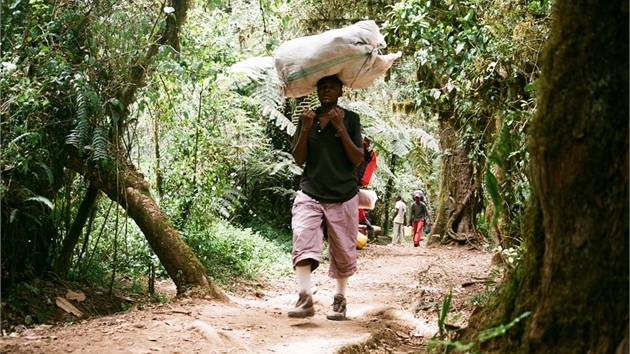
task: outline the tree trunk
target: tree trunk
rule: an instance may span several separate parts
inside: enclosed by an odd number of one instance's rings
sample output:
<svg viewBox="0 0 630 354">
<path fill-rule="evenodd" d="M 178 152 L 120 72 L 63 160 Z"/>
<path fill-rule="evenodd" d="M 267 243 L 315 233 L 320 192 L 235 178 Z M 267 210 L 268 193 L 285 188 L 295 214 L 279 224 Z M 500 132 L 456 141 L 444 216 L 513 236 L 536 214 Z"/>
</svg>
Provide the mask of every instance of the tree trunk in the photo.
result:
<svg viewBox="0 0 630 354">
<path fill-rule="evenodd" d="M 79 157 L 76 151 L 71 151 L 67 163 L 67 167 L 83 175 L 113 200 L 121 205 L 142 231 L 153 250 L 176 285 L 179 296 L 191 287 L 197 287 L 203 294 L 208 293 L 216 299 L 227 301 L 227 296 L 206 276 L 206 270 L 190 249 L 181 239 L 166 216 L 152 198 L 146 181 L 136 171 L 124 154 L 116 154 L 116 145 L 120 146 L 118 139 L 113 138 L 110 148 L 111 164 L 104 168 L 91 161 L 86 165 L 84 160 Z M 154 43 L 147 48 L 143 59 L 129 69 L 128 82 L 119 85 L 120 89 L 113 95 L 119 99 L 120 105 L 112 108 L 120 118 L 114 124 L 114 136 L 123 136 L 127 123 L 128 107 L 133 103 L 137 88 L 142 86 L 148 71 L 153 67 L 152 60 L 159 50 L 159 46 L 169 44 L 176 52 L 180 49 L 179 32 L 182 27 L 191 3 L 187 0 L 175 0 L 172 4 L 175 13 L 166 16 L 166 24 Z"/>
<path fill-rule="evenodd" d="M 479 341 L 477 334 L 485 329 L 508 323 L 523 314 L 531 314 L 502 336 L 480 344 L 480 352 L 488 353 L 628 353 L 629 242 L 628 117 L 629 113 L 628 84 L 628 1 L 588 0 L 573 1 L 559 0 L 554 5 L 554 26 L 542 62 L 544 76 L 542 80 L 539 107 L 530 129 L 531 179 L 533 197 L 528 215 L 528 228 L 525 235 L 527 251 L 523 263 L 502 283 L 498 299 L 470 319 L 469 327 L 459 338 L 462 342 Z"/>
<path fill-rule="evenodd" d="M 493 220 L 495 209 L 494 203 L 488 203 L 485 210 L 486 225 L 490 225 L 490 235 L 495 246 L 500 246 L 504 249 L 508 249 L 517 244 L 516 237 L 511 236 L 508 229 L 509 217 L 511 212 L 509 204 L 504 201 L 499 212 L 495 223 L 493 225 Z M 509 168 L 519 168 L 508 161 L 503 161 L 503 165 L 493 164 L 485 168 L 492 168 L 492 174 L 496 177 L 499 193 L 505 192 L 501 187 L 506 181 L 506 170 Z M 493 264 L 511 264 L 503 252 L 496 252 L 493 257 Z M 495 135 L 499 135 L 505 119 L 500 115 L 495 118 Z"/>
<path fill-rule="evenodd" d="M 154 143 L 155 165 L 155 183 L 157 192 L 159 197 L 162 198 L 164 194 L 163 187 L 163 173 L 161 169 L 161 157 L 160 153 L 159 132 L 159 117 L 156 115 L 153 119 L 153 133 Z"/>
<path fill-rule="evenodd" d="M 383 200 L 385 203 L 385 217 L 382 226 L 381 234 L 386 235 L 390 229 L 390 225 L 393 215 L 394 217 L 392 210 L 394 210 L 394 202 L 392 197 L 392 193 L 394 184 L 394 179 L 395 171 L 397 163 L 397 156 L 392 153 L 390 159 L 389 163 L 389 167 L 393 175 L 388 178 L 388 180 L 386 184 L 385 193 Z"/>
<path fill-rule="evenodd" d="M 70 230 L 63 241 L 62 249 L 58 258 L 56 269 L 59 274 L 65 274 L 69 269 L 71 264 L 72 256 L 75 247 L 79 240 L 81 233 L 93 207 L 98 195 L 98 189 L 91 182 L 88 187 L 85 195 L 78 209 L 77 214 Z"/>
<path fill-rule="evenodd" d="M 83 174 L 96 187 L 103 191 L 110 198 L 121 205 L 142 231 L 150 245 L 176 286 L 179 296 L 191 288 L 196 288 L 203 294 L 207 293 L 216 299 L 226 301 L 228 300 L 227 296 L 208 278 L 204 267 L 191 250 L 181 239 L 178 233 L 172 226 L 167 217 L 151 197 L 148 184 L 136 171 L 134 167 L 115 159 L 116 154 L 112 154 L 112 164 L 118 163 L 118 171 L 114 168 L 105 168 L 90 162 L 86 168 L 84 162 L 75 152 L 71 152 L 67 164 L 70 169 Z"/>
<path fill-rule="evenodd" d="M 450 241 L 464 242 L 483 239 L 483 236 L 476 232 L 475 226 L 478 213 L 482 204 L 480 196 L 480 172 L 475 172 L 472 162 L 469 158 L 469 145 L 459 146 L 460 143 L 455 134 L 456 129 L 445 119 L 440 119 L 441 131 L 440 140 L 442 155 L 442 163 L 437 213 L 432 232 L 429 238 L 429 243 Z M 441 239 L 436 238 L 440 235 Z"/>
</svg>

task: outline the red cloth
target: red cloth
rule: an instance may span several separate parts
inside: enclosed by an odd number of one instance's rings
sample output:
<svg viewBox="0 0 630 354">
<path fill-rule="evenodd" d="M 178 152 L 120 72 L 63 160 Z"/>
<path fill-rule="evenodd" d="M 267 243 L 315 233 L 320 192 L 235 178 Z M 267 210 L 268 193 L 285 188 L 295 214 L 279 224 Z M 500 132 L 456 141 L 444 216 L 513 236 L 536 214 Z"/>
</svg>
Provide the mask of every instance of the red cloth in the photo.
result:
<svg viewBox="0 0 630 354">
<path fill-rule="evenodd" d="M 420 219 L 420 220 L 412 222 L 413 230 L 413 237 L 414 245 L 419 245 L 419 244 L 421 240 L 423 224 L 424 224 L 424 219 Z"/>
<path fill-rule="evenodd" d="M 366 218 L 364 209 L 360 208 L 359 209 L 359 215 L 358 220 L 359 218 L 359 223 L 363 222 L 367 222 L 367 218 Z"/>
<path fill-rule="evenodd" d="M 376 156 L 374 152 L 370 150 L 365 152 L 364 160 L 360 166 L 358 167 L 359 183 L 360 186 L 367 186 L 369 183 L 376 167 L 377 161 Z"/>
</svg>

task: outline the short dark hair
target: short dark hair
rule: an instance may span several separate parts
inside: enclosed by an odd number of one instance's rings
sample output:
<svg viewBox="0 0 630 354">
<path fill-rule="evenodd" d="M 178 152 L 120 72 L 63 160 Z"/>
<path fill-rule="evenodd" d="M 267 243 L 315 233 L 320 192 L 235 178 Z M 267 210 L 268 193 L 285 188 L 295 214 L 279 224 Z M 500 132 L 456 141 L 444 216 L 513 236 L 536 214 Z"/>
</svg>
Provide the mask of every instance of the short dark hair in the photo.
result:
<svg viewBox="0 0 630 354">
<path fill-rule="evenodd" d="M 326 76 L 322 78 L 317 81 L 317 87 L 319 88 L 321 84 L 322 84 L 325 82 L 331 82 L 336 83 L 340 85 L 340 87 L 343 87 L 343 82 L 335 75 L 329 75 L 331 76 Z"/>
</svg>

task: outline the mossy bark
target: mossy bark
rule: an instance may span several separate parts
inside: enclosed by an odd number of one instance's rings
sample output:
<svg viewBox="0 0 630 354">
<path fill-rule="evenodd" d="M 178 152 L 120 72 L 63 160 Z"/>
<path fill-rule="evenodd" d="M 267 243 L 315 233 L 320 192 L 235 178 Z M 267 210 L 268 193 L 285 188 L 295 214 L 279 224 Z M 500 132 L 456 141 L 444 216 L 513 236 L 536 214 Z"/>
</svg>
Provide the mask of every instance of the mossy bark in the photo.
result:
<svg viewBox="0 0 630 354">
<path fill-rule="evenodd" d="M 117 153 L 116 144 L 120 144 L 116 137 L 110 145 L 111 164 L 118 167 L 111 169 L 106 169 L 92 162 L 86 163 L 75 151 L 71 151 L 66 166 L 83 175 L 95 186 L 124 208 L 142 231 L 153 250 L 177 286 L 178 294 L 182 294 L 192 288 L 198 293 L 211 295 L 214 299 L 227 300 L 227 296 L 213 283 L 207 277 L 205 268 L 179 236 L 167 217 L 151 197 L 147 183 L 124 154 Z M 119 100 L 121 106 L 111 107 L 121 118 L 114 126 L 115 136 L 123 136 L 128 121 L 127 116 L 129 111 L 120 107 L 129 107 L 134 101 L 137 88 L 142 86 L 148 72 L 153 66 L 152 61 L 157 53 L 160 45 L 169 45 L 178 51 L 179 47 L 179 33 L 184 23 L 191 2 L 187 0 L 175 0 L 171 5 L 174 9 L 174 13 L 166 16 L 166 25 L 154 44 L 150 45 L 144 54 L 144 58 L 129 69 L 125 84 L 117 85 L 121 88 L 114 94 Z"/>
<path fill-rule="evenodd" d="M 519 244 L 521 239 L 520 234 L 514 234 L 517 230 L 512 230 L 512 235 L 509 228 L 511 212 L 509 202 L 503 201 L 503 205 L 500 209 L 495 222 L 493 222 L 495 207 L 494 203 L 488 203 L 485 208 L 485 221 L 488 226 L 494 247 L 500 246 L 504 249 L 508 249 Z M 517 163 L 516 159 L 504 159 L 502 164 L 493 164 L 485 168 L 492 168 L 492 173 L 496 178 L 498 187 L 509 183 L 506 171 L 518 169 Z M 493 264 L 500 264 L 511 265 L 511 263 L 503 252 L 496 252 L 493 257 Z M 495 129 L 494 134 L 499 135 L 505 120 L 503 116 L 497 115 L 494 120 Z M 499 193 L 503 193 L 503 188 L 500 187 Z"/>
<path fill-rule="evenodd" d="M 501 286 L 499 296 L 470 319 L 469 327 L 457 338 L 463 342 L 479 341 L 478 334 L 485 329 L 508 323 L 527 311 L 530 315 L 502 336 L 478 344 L 479 351 L 485 353 L 628 353 L 629 239 L 628 132 L 629 128 L 628 69 L 628 2 L 600 0 L 558 0 L 554 5 L 554 25 L 542 62 L 543 74 L 538 110 L 530 128 L 531 178 L 533 198 L 529 207 L 525 238 L 527 251 L 523 262 Z"/>
<path fill-rule="evenodd" d="M 440 122 L 440 144 L 443 151 L 440 184 L 440 193 L 438 197 L 438 207 L 432 232 L 429 238 L 429 242 L 469 242 L 473 240 L 482 240 L 483 236 L 476 231 L 475 227 L 477 216 L 482 206 L 481 195 L 481 182 L 480 169 L 472 167 L 476 163 L 469 158 L 470 145 L 460 142 L 455 133 L 458 128 L 452 125 L 456 123 L 456 118 L 442 118 Z"/>
</svg>

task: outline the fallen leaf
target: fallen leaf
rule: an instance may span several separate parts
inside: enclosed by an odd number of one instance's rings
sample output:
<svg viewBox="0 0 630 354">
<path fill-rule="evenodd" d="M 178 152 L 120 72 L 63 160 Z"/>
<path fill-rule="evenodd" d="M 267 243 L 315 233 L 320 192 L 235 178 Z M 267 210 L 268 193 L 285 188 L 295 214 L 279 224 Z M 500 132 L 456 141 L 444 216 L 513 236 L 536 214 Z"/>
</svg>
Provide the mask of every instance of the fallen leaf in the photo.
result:
<svg viewBox="0 0 630 354">
<path fill-rule="evenodd" d="M 67 300 L 75 300 L 79 302 L 81 302 L 85 300 L 86 299 L 86 295 L 83 292 L 79 291 L 75 292 L 69 289 L 65 296 Z"/>
<path fill-rule="evenodd" d="M 65 299 L 57 296 L 56 301 L 56 305 L 61 308 L 65 311 L 69 313 L 71 313 L 78 317 L 82 317 L 83 313 L 71 304 Z"/>
</svg>

